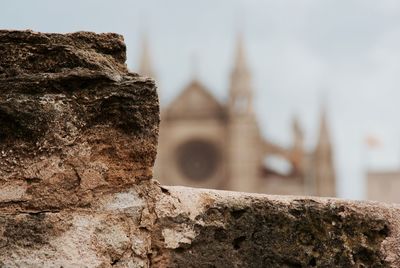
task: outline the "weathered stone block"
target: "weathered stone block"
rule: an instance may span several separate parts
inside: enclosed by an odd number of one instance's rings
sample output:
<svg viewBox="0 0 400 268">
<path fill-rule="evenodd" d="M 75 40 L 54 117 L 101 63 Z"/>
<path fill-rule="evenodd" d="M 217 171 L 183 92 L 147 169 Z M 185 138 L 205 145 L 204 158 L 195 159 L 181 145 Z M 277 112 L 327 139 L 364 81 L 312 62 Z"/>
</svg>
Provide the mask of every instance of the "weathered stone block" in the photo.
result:
<svg viewBox="0 0 400 268">
<path fill-rule="evenodd" d="M 0 31 L 0 207 L 10 209 L 53 210 L 76 207 L 89 207 L 101 196 L 106 193 L 118 192 L 143 180 L 152 178 L 152 167 L 156 156 L 159 116 L 158 101 L 155 86 L 153 81 L 128 72 L 125 63 L 125 46 L 122 36 L 115 34 L 97 34 L 86 32 L 67 34 L 45 34 L 28 31 Z"/>
<path fill-rule="evenodd" d="M 158 216 L 152 235 L 153 257 L 152 262 L 155 267 L 400 267 L 400 206 L 369 202 L 346 201 L 337 199 L 274 196 L 178 187 L 164 187 L 164 193 L 156 205 L 155 212 Z"/>
</svg>

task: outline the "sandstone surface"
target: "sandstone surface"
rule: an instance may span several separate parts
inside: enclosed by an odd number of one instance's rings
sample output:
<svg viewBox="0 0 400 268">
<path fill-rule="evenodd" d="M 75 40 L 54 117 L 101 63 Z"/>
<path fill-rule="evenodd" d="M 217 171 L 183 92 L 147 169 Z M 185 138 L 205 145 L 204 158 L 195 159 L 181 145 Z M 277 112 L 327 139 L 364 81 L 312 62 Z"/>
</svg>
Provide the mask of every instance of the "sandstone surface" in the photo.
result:
<svg viewBox="0 0 400 268">
<path fill-rule="evenodd" d="M 363 202 L 324 198 L 287 196 L 278 196 L 178 187 L 165 187 L 164 194 L 157 203 L 155 211 L 158 217 L 153 233 L 153 264 L 157 267 L 400 267 L 400 206 L 373 202 Z"/>
<path fill-rule="evenodd" d="M 101 195 L 120 191 L 152 177 L 151 170 L 155 160 L 158 134 L 159 112 L 157 95 L 154 81 L 128 72 L 125 63 L 125 46 L 122 36 L 115 34 L 98 34 L 83 32 L 68 34 L 45 34 L 28 31 L 0 31 L 0 204 L 0 208 L 6 209 L 45 210 L 56 210 L 75 207 L 91 207 Z"/>
</svg>

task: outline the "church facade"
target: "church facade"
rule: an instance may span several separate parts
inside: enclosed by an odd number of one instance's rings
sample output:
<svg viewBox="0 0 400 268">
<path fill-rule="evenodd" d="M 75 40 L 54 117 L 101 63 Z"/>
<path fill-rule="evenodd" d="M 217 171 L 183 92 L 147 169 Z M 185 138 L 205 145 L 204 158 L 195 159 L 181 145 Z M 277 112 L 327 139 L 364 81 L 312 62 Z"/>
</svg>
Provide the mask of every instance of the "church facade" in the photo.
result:
<svg viewBox="0 0 400 268">
<path fill-rule="evenodd" d="M 205 86 L 199 80 L 194 78 L 182 91 L 179 96 L 166 107 L 162 107 L 158 154 L 155 167 L 155 176 L 162 184 L 175 185 L 272 194 L 279 194 L 329 196 L 336 196 L 336 183 L 332 147 L 325 113 L 321 113 L 319 132 L 319 137 L 314 150 L 310 151 L 305 151 L 303 134 L 300 124 L 295 118 L 292 123 L 293 143 L 289 148 L 285 148 L 270 141 L 261 135 L 253 109 L 253 92 L 251 84 L 251 74 L 247 64 L 243 40 L 240 36 L 237 41 L 234 64 L 230 78 L 229 97 L 226 103 L 219 102 Z M 139 73 L 149 76 L 154 77 L 150 62 L 148 45 L 144 42 L 140 63 Z M 283 173 L 266 164 L 266 159 L 271 157 L 285 161 L 287 168 Z"/>
</svg>

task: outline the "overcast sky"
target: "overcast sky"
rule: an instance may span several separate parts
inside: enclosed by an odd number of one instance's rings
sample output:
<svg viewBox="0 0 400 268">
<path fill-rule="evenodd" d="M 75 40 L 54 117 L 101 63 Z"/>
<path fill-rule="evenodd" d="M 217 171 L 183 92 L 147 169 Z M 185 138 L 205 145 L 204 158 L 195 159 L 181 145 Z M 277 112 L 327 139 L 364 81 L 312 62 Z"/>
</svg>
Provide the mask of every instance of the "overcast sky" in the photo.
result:
<svg viewBox="0 0 400 268">
<path fill-rule="evenodd" d="M 235 37 L 239 29 L 244 34 L 249 64 L 252 70 L 257 115 L 265 136 L 283 145 L 290 144 L 290 119 L 295 113 L 299 116 L 305 130 L 308 146 L 312 147 L 315 140 L 321 99 L 326 101 L 335 149 L 335 158 L 339 179 L 338 188 L 340 197 L 360 199 L 364 197 L 364 175 L 366 168 L 383 169 L 396 169 L 400 167 L 400 125 L 398 117 L 400 113 L 400 0 L 285 0 L 265 1 L 247 0 L 243 1 L 223 0 L 158 0 L 135 1 L 75 0 L 62 1 L 46 0 L 27 1 L 15 0 L 2 0 L 0 4 L 0 28 L 13 29 L 30 29 L 47 32 L 68 32 L 82 30 L 101 32 L 116 32 L 124 35 L 128 48 L 128 65 L 133 71 L 137 66 L 142 32 L 148 32 L 154 66 L 156 70 L 163 104 L 168 103 L 192 77 L 193 57 L 197 59 L 197 75 L 213 92 L 220 100 L 224 100 L 227 94 L 229 73 L 232 66 Z M 366 148 L 365 137 L 371 135 L 382 141 L 380 147 L 373 150 Z"/>
</svg>

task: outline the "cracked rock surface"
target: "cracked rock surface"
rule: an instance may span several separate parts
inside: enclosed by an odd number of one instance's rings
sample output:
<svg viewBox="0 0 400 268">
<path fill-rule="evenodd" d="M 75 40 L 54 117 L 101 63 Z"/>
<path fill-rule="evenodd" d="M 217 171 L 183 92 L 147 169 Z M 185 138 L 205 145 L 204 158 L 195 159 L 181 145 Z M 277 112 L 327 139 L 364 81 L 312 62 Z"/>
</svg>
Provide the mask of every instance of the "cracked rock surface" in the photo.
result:
<svg viewBox="0 0 400 268">
<path fill-rule="evenodd" d="M 154 81 L 128 72 L 126 65 L 126 49 L 122 36 L 115 34 L 98 34 L 87 32 L 80 32 L 69 34 L 46 34 L 29 31 L 4 31 L 0 32 L 0 267 L 96 267 L 125 266 L 146 267 L 148 263 L 149 233 L 140 223 L 146 219 L 142 212 L 147 211 L 151 190 L 158 188 L 151 180 L 156 153 L 159 118 L 159 104 Z"/>
<path fill-rule="evenodd" d="M 275 196 L 179 187 L 164 187 L 164 194 L 157 203 L 155 211 L 159 218 L 153 231 L 153 263 L 155 267 L 400 267 L 400 206 L 369 202 L 361 202 L 322 198 L 279 196 Z"/>
<path fill-rule="evenodd" d="M 158 133 L 159 113 L 158 101 L 154 81 L 129 73 L 125 65 L 125 46 L 122 36 L 115 34 L 98 34 L 81 32 L 63 35 L 59 34 L 45 34 L 26 31 L 0 31 L 0 190 L 0 208 L 6 209 L 43 210 L 57 210 L 76 207 L 90 208 L 100 196 L 136 185 L 138 181 L 149 180 L 152 176 L 151 170 L 155 159 Z"/>
<path fill-rule="evenodd" d="M 0 267 L 335 267 L 400 267 L 400 207 L 386 204 L 305 197 L 287 197 L 161 186 L 152 178 L 152 170 L 156 154 L 159 118 L 158 100 L 154 80 L 127 72 L 125 46 L 121 35 L 83 32 L 68 34 L 46 34 L 29 31 L 3 31 L 0 37 Z"/>
</svg>

